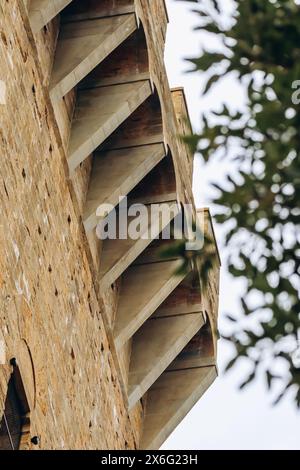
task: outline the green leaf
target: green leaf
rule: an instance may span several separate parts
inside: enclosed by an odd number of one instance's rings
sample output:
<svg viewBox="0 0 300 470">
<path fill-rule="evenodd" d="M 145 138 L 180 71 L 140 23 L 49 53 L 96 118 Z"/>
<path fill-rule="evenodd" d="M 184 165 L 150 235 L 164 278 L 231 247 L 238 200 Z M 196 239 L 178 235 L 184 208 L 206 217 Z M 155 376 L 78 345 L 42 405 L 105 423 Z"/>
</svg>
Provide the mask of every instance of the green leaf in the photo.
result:
<svg viewBox="0 0 300 470">
<path fill-rule="evenodd" d="M 204 95 L 211 89 L 212 85 L 216 83 L 219 80 L 220 76 L 219 74 L 214 74 L 216 75 L 212 75 L 209 80 L 208 80 L 204 89 L 203 94 Z"/>
</svg>

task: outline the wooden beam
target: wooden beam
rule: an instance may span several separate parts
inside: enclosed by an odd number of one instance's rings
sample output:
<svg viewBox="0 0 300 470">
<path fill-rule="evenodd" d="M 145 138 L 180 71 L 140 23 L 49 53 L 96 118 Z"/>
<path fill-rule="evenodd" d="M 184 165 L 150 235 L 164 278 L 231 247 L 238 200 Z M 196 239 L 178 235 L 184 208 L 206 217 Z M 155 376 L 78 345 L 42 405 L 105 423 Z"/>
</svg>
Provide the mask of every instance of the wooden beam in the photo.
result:
<svg viewBox="0 0 300 470">
<path fill-rule="evenodd" d="M 213 334 L 210 323 L 208 318 L 206 318 L 206 322 L 204 326 L 193 337 L 185 347 L 184 349 L 170 365 L 167 370 L 172 371 L 182 369 L 189 369 L 202 367 L 207 366 L 216 365 L 216 357 L 214 347 L 214 341 Z"/>
<path fill-rule="evenodd" d="M 193 369 L 186 369 L 169 372 L 164 372 L 149 390 L 147 396 L 146 414 L 144 419 L 143 434 L 140 446 L 141 449 L 150 450 L 154 450 L 158 449 L 197 402 L 214 381 L 217 376 L 216 366 L 209 366 Z"/>
<path fill-rule="evenodd" d="M 203 297 L 203 307 L 209 317 L 213 334 L 215 354 L 217 350 L 218 328 L 217 329 L 218 317 L 219 293 L 219 284 L 221 260 L 215 235 L 211 216 L 208 209 L 205 208 L 197 211 L 197 216 L 200 226 L 203 225 L 202 229 L 204 232 L 206 237 L 210 240 L 215 251 L 215 257 L 212 269 L 210 269 L 208 273 L 207 284 Z"/>
<path fill-rule="evenodd" d="M 132 266 L 123 274 L 121 290 L 119 298 L 118 306 L 114 331 L 115 342 L 117 349 L 124 345 L 151 315 L 185 277 L 185 274 L 176 274 L 177 269 L 182 264 L 180 260 L 151 263 L 144 265 Z"/>
<path fill-rule="evenodd" d="M 144 431 L 141 444 L 141 449 L 158 449 L 185 416 L 200 398 L 217 376 L 216 361 L 213 333 L 210 322 L 205 312 L 203 312 L 205 323 L 197 332 L 147 392 L 147 404 L 144 425 Z M 193 294 L 190 298 L 192 304 L 198 301 Z M 177 287 L 176 299 L 180 300 L 181 294 Z M 161 314 L 165 315 L 167 312 L 166 302 Z M 169 308 L 174 311 L 175 304 L 169 302 Z M 187 284 L 188 278 L 186 278 L 183 284 Z M 168 318 L 164 316 L 159 316 L 155 318 Z M 184 301 L 182 305 L 184 308 Z"/>
<path fill-rule="evenodd" d="M 63 25 L 58 40 L 52 77 L 50 87 L 50 95 L 53 100 L 61 98 L 65 95 L 73 88 L 110 54 L 114 50 L 136 30 L 137 26 L 136 18 L 134 14 L 129 14 L 87 21 L 73 22 Z"/>
<path fill-rule="evenodd" d="M 83 89 L 116 84 L 138 81 L 146 79 L 150 79 L 149 68 L 149 61 L 147 44 L 143 29 L 144 28 L 140 27 L 124 41 L 110 54 L 79 84 L 79 88 Z"/>
<path fill-rule="evenodd" d="M 138 401 L 148 390 L 158 378 L 200 329 L 204 325 L 205 321 L 201 312 L 148 319 L 133 337 L 129 376 L 128 400 L 130 408 L 134 406 Z"/>
<path fill-rule="evenodd" d="M 181 283 L 179 285 L 165 301 L 161 304 L 159 308 L 155 313 L 153 317 L 156 318 L 161 318 L 171 316 L 193 313 L 203 311 L 203 307 L 201 291 L 198 279 L 194 279 L 193 275 L 190 275 Z"/>
<path fill-rule="evenodd" d="M 126 148 L 99 153 L 97 153 L 94 157 L 91 179 L 83 218 L 86 231 L 89 231 L 96 227 L 99 220 L 96 214 L 98 207 L 102 204 L 111 204 L 115 206 L 119 204 L 119 198 L 127 195 L 146 175 L 155 166 L 162 160 L 165 155 L 165 148 L 163 143 L 159 144 L 147 145 L 136 147 Z"/>
<path fill-rule="evenodd" d="M 29 19 L 30 23 L 33 33 L 37 33 L 39 31 L 49 22 L 65 8 L 73 0 L 31 0 L 29 10 Z"/>
<path fill-rule="evenodd" d="M 157 95 L 153 94 L 106 140 L 100 148 L 104 150 L 113 150 L 151 144 L 161 143 L 164 142 L 164 138 L 162 117 L 159 99 Z"/>
<path fill-rule="evenodd" d="M 190 118 L 186 99 L 185 94 L 183 88 L 175 88 L 171 90 L 172 99 L 173 103 L 180 135 L 185 136 L 189 136 L 193 134 L 193 130 Z M 178 143 L 181 147 L 181 156 L 182 164 L 184 164 L 188 175 L 190 179 L 190 183 L 192 186 L 193 175 L 193 171 L 194 155 L 189 144 L 185 144 L 182 140 Z"/>
<path fill-rule="evenodd" d="M 150 204 L 150 203 L 154 204 L 163 201 L 172 201 L 177 198 L 177 192 L 176 181 L 172 157 L 169 153 L 160 163 L 161 164 L 155 166 L 152 171 L 148 173 L 144 179 L 137 185 L 131 193 L 132 200 L 136 203 Z"/>
<path fill-rule="evenodd" d="M 152 241 L 151 237 L 147 237 L 148 233 L 151 233 L 153 238 L 159 235 L 162 230 L 168 225 L 179 212 L 179 207 L 176 201 L 171 201 L 162 205 L 162 214 L 160 217 L 160 221 L 154 220 L 148 214 L 148 222 L 145 231 L 137 241 L 128 237 L 125 239 L 109 240 L 105 240 L 103 244 L 103 248 L 101 256 L 100 269 L 100 287 L 103 291 L 106 289 L 119 278 L 124 271 L 128 268 L 149 245 Z M 131 220 L 129 217 L 128 224 L 129 224 Z M 148 211 L 150 212 L 150 207 L 148 207 Z"/>
<path fill-rule="evenodd" d="M 69 149 L 69 156 L 68 160 L 70 171 L 73 172 L 80 163 L 86 158 L 124 121 L 149 97 L 152 91 L 149 79 L 142 81 L 134 82 L 83 90 L 79 92 L 76 107 L 74 119 L 72 125 Z"/>
</svg>

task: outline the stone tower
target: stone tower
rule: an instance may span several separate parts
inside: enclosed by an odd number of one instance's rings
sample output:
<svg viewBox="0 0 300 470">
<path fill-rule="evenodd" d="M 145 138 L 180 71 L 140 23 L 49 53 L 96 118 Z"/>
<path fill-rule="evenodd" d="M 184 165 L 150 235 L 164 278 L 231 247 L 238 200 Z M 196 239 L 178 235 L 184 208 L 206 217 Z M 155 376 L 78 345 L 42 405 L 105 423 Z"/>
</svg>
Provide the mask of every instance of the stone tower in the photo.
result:
<svg viewBox="0 0 300 470">
<path fill-rule="evenodd" d="M 183 89 L 169 90 L 163 59 L 168 16 L 163 0 L 4 0 L 0 2 L 0 141 L 1 149 L 0 184 L 1 212 L 0 235 L 0 279 L 1 297 L 0 320 L 0 448 L 81 449 L 157 449 L 216 378 L 216 345 L 219 262 L 210 270 L 206 289 L 202 289 L 197 265 L 187 271 L 175 272 L 181 260 L 175 255 L 163 258 L 158 253 L 168 241 L 143 237 L 100 240 L 96 232 L 98 206 L 108 204 L 120 211 L 121 198 L 127 196 L 130 203 L 143 203 L 149 211 L 153 205 L 164 203 L 165 212 L 162 225 L 152 217 L 149 223 L 157 235 L 183 213 L 186 203 L 192 207 L 194 219 L 203 218 L 205 234 L 214 240 L 211 220 L 208 210 L 195 211 L 192 192 L 192 155 L 179 136 L 191 132 Z"/>
</svg>

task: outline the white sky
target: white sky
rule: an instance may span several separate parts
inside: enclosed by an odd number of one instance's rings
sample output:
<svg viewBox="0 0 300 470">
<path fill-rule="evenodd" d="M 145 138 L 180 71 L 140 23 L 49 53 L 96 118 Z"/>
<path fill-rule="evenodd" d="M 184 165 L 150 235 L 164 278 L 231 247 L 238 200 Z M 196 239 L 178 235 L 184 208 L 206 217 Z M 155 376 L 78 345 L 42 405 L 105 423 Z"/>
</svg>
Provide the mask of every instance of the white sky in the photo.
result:
<svg viewBox="0 0 300 470">
<path fill-rule="evenodd" d="M 163 449 L 169 450 L 248 449 L 300 449 L 300 414 L 296 409 L 290 397 L 286 397 L 280 405 L 271 407 L 272 399 L 262 378 L 243 391 L 238 391 L 238 385 L 244 379 L 248 369 L 242 364 L 235 367 L 232 372 L 224 375 L 222 370 L 231 354 L 230 346 L 219 340 L 218 362 L 221 375 L 164 444 Z M 192 30 L 199 18 L 189 10 L 196 4 L 175 0 L 166 0 L 170 19 L 166 49 L 166 63 L 171 87 L 184 86 L 192 122 L 195 130 L 199 129 L 200 117 L 203 110 L 215 108 L 225 102 L 230 106 L 242 108 L 245 96 L 238 83 L 231 79 L 224 80 L 221 86 L 213 88 L 205 99 L 201 98 L 203 79 L 199 74 L 185 74 L 184 71 L 190 66 L 184 62 L 184 58 L 198 55 L 201 50 L 200 41 L 208 48 L 212 46 L 211 36 L 201 34 Z M 209 205 L 209 180 L 222 183 L 228 163 L 209 165 L 204 169 L 198 156 L 195 160 L 194 185 L 194 193 L 197 207 Z M 233 279 L 223 268 L 221 280 L 220 305 L 219 314 L 221 330 L 226 326 L 221 316 L 225 313 L 235 313 L 239 311 L 238 296 L 243 290 L 243 283 Z M 222 227 L 215 227 L 222 255 Z M 231 5 L 231 0 L 222 0 L 222 7 Z"/>
</svg>

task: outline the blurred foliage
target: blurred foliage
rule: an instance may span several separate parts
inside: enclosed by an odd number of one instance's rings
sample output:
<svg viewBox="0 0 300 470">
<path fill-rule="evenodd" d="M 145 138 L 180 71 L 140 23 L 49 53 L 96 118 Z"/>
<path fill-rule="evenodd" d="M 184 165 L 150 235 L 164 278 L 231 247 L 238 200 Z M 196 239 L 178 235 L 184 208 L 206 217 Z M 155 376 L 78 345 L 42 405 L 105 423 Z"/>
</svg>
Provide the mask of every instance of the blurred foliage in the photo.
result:
<svg viewBox="0 0 300 470">
<path fill-rule="evenodd" d="M 243 83 L 247 97 L 247 110 L 233 111 L 224 105 L 221 111 L 203 116 L 203 130 L 200 135 L 193 135 L 187 139 L 194 150 L 199 152 L 205 161 L 212 159 L 228 159 L 228 174 L 222 185 L 214 185 L 218 195 L 213 202 L 221 209 L 216 221 L 227 229 L 226 242 L 229 250 L 228 269 L 234 277 L 247 279 L 247 291 L 241 294 L 242 314 L 237 317 L 227 316 L 232 323 L 232 334 L 225 337 L 234 344 L 235 354 L 227 369 L 232 367 L 239 358 L 246 358 L 251 364 L 251 372 L 241 387 L 251 382 L 260 370 L 265 374 L 267 385 L 270 389 L 275 379 L 282 391 L 275 402 L 280 400 L 289 388 L 293 390 L 296 404 L 300 408 L 300 373 L 299 352 L 300 302 L 299 298 L 300 250 L 299 246 L 300 186 L 300 105 L 297 99 L 296 80 L 300 80 L 300 7 L 295 0 L 236 0 L 233 17 L 224 27 L 224 2 L 213 0 L 185 0 L 192 3 L 199 18 L 199 29 L 218 36 L 222 45 L 221 50 L 203 52 L 202 56 L 190 59 L 195 71 L 205 72 L 208 77 L 204 95 L 217 85 L 222 87 L 222 80 L 226 75 Z"/>
<path fill-rule="evenodd" d="M 200 251 L 199 248 L 187 249 L 187 244 L 191 244 L 191 241 L 186 238 L 172 241 L 169 246 L 160 250 L 159 255 L 162 259 L 169 259 L 180 258 L 181 262 L 174 275 L 183 275 L 190 272 L 198 273 L 200 283 L 204 292 L 208 288 L 209 280 L 209 274 L 214 267 L 216 263 L 219 264 L 218 255 L 216 251 L 215 241 L 201 232 L 202 241 L 201 242 L 202 247 Z M 197 240 L 192 242 L 197 244 Z M 200 252 L 202 256 L 198 256 Z"/>
</svg>

